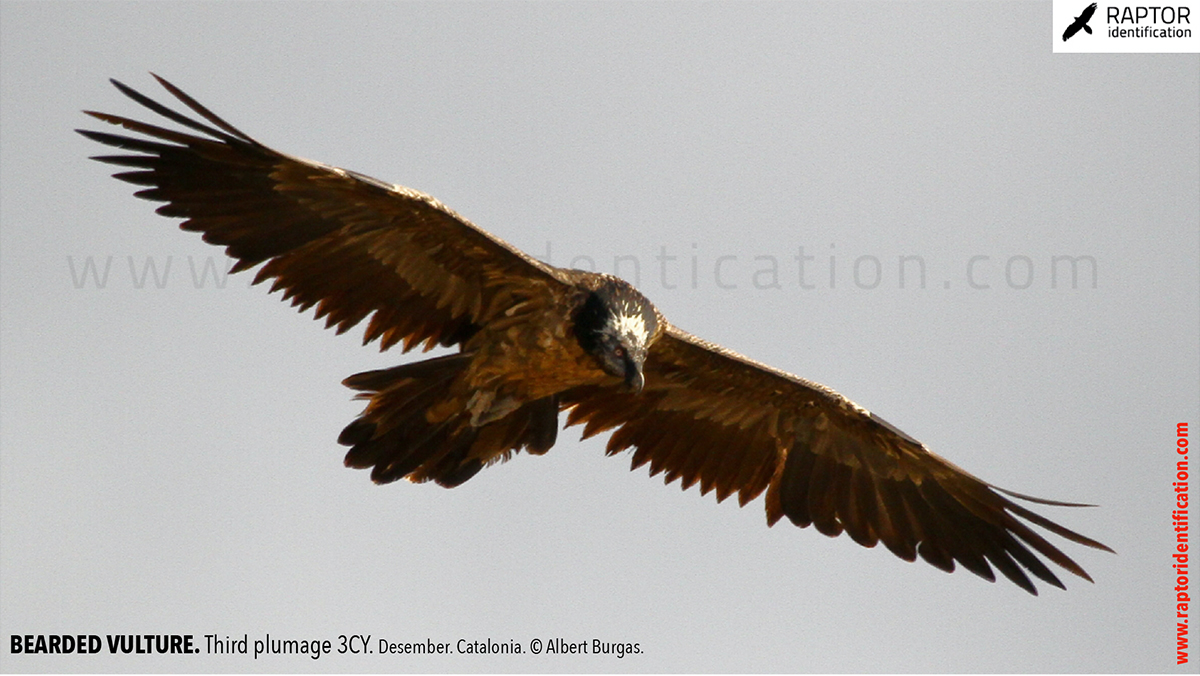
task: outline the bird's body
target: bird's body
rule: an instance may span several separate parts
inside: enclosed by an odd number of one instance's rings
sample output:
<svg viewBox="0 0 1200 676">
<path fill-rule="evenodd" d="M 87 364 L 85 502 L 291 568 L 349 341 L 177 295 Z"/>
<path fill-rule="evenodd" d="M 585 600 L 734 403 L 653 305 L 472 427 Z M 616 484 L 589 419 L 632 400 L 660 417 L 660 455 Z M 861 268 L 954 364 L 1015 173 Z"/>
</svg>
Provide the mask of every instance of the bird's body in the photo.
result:
<svg viewBox="0 0 1200 676">
<path fill-rule="evenodd" d="M 479 469 L 522 448 L 536 454 L 545 453 L 556 440 L 562 396 L 579 388 L 614 386 L 625 377 L 606 369 L 597 358 L 598 347 L 586 336 L 588 330 L 601 330 L 610 321 L 615 335 L 629 337 L 618 349 L 631 351 L 651 345 L 661 333 L 657 310 L 628 283 L 609 275 L 580 271 L 555 270 L 562 285 L 549 285 L 528 297 L 518 300 L 462 343 L 459 355 L 351 376 L 345 383 L 371 400 L 364 415 L 345 429 L 339 441 L 352 447 L 345 460 L 350 467 L 374 468 L 372 477 L 382 483 L 405 476 L 418 481 L 432 479 L 445 486 L 455 486 L 474 475 Z"/>
<path fill-rule="evenodd" d="M 1037 593 L 1026 571 L 1060 588 L 1062 584 L 1034 552 L 1089 580 L 1082 568 L 1017 517 L 1088 547 L 1108 548 L 1035 514 L 939 456 L 877 416 L 829 389 L 716 346 L 673 326 L 636 288 L 613 276 L 551 267 L 507 245 L 424 193 L 269 149 L 219 118 L 161 78 L 162 85 L 208 124 L 178 113 L 114 81 L 119 90 L 153 111 L 203 135 L 193 135 L 103 113 L 88 113 L 153 140 L 84 130 L 84 136 L 130 153 L 94 158 L 131 169 L 115 176 L 146 188 L 137 195 L 165 203 L 157 212 L 186 219 L 183 224 L 237 259 L 233 272 L 261 265 L 254 282 L 268 279 L 301 309 L 316 306 L 316 314 L 340 332 L 368 319 L 363 341 L 391 345 L 458 348 L 454 354 L 350 376 L 344 383 L 368 401 L 365 411 L 342 431 L 338 442 L 350 447 L 344 462 L 350 467 L 369 468 L 379 484 L 403 478 L 457 487 L 488 465 L 522 451 L 545 454 L 556 442 L 560 411 L 568 413 L 566 425 L 584 424 L 584 437 L 614 429 L 607 446 L 610 455 L 633 447 L 632 465 L 717 495 L 719 502 L 735 493 L 743 505 L 765 492 L 768 524 L 784 518 L 832 536 L 845 532 L 865 547 L 881 543 L 904 560 L 922 559 L 949 572 L 958 564 L 991 581 L 996 569 L 1029 592 Z"/>
</svg>

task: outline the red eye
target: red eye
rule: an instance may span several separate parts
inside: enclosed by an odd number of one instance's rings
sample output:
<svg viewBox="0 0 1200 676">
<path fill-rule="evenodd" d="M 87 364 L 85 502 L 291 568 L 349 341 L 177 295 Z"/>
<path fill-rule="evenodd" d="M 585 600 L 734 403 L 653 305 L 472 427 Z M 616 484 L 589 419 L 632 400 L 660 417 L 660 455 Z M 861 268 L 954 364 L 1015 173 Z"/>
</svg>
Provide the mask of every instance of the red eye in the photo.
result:
<svg viewBox="0 0 1200 676">
<path fill-rule="evenodd" d="M 614 354 L 619 357 L 624 357 L 626 352 L 624 348 L 622 347 L 618 347 L 614 349 Z"/>
</svg>

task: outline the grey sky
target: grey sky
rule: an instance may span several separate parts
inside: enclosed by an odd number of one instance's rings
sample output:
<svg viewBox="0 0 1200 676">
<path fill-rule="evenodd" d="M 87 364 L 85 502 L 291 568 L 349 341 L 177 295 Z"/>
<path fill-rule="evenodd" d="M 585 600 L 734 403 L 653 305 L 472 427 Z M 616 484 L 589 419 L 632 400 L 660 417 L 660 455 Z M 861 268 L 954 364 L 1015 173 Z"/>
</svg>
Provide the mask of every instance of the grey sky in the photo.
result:
<svg viewBox="0 0 1200 676">
<path fill-rule="evenodd" d="M 1195 55 L 1051 55 L 1049 3 L 740 4 L 166 4 L 3 2 L 0 26 L 0 265 L 0 627 L 3 670 L 308 671 L 1174 671 L 1170 513 L 1175 424 L 1200 414 L 1200 58 Z M 604 437 L 580 443 L 573 427 L 544 458 L 521 455 L 454 490 L 403 483 L 381 487 L 342 465 L 336 435 L 361 409 L 339 380 L 356 372 L 420 357 L 360 348 L 361 329 L 340 337 L 236 275 L 221 287 L 193 276 L 225 259 L 84 158 L 102 150 L 70 130 L 101 127 L 78 111 L 87 108 L 151 119 L 106 82 L 112 76 L 165 101 L 147 70 L 161 74 L 264 144 L 427 191 L 481 226 L 553 264 L 621 268 L 679 326 L 762 361 L 829 385 L 891 421 L 964 469 L 1007 489 L 1100 507 L 1037 510 L 1116 549 L 1118 556 L 1064 546 L 1094 577 L 1031 597 L 1007 582 L 989 584 L 964 571 L 951 575 L 784 523 L 766 529 L 761 499 L 741 509 L 628 470 L 628 456 L 605 458 Z M 639 642 L 642 656 L 348 656 L 306 657 L 10 656 L 12 633 L 182 633 L 306 639 L 365 633 L 395 641 L 567 639 Z"/>
</svg>

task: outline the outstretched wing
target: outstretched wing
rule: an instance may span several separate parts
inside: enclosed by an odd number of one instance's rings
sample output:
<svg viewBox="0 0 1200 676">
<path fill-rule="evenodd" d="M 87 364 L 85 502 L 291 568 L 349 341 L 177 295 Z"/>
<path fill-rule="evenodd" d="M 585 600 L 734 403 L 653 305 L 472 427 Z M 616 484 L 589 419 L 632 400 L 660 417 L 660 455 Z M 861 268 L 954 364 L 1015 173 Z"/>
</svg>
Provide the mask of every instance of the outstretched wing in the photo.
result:
<svg viewBox="0 0 1200 676">
<path fill-rule="evenodd" d="M 830 537 L 846 532 L 857 543 L 871 548 L 880 542 L 902 559 L 913 561 L 918 555 L 941 570 L 953 571 L 958 564 L 993 582 L 993 567 L 1027 591 L 1037 593 L 1026 571 L 1058 587 L 1064 586 L 1037 554 L 1090 581 L 1091 577 L 1076 563 L 1016 516 L 1072 541 L 1108 551 L 1105 546 L 1054 523 L 1003 496 L 1000 491 L 930 452 L 924 445 L 830 389 L 761 364 L 670 326 L 652 348 L 644 366 L 646 384 L 640 395 L 605 387 L 578 388 L 562 395 L 562 406 L 572 408 L 567 425 L 585 423 L 584 438 L 617 426 L 606 447 L 610 455 L 633 447 L 632 468 L 649 463 L 651 476 L 664 471 L 667 484 L 679 478 L 685 490 L 699 481 L 702 494 L 715 489 L 718 502 L 737 492 L 742 506 L 765 491 L 767 518 L 770 526 L 785 516 L 801 528 L 811 525 Z M 1009 493 L 1013 496 L 1047 504 L 1066 505 Z"/>
<path fill-rule="evenodd" d="M 144 188 L 136 196 L 167 203 L 156 210 L 161 215 L 185 218 L 182 229 L 201 232 L 206 242 L 223 246 L 236 263 L 234 273 L 265 262 L 253 282 L 274 278 L 271 291 L 281 289 L 302 311 L 316 304 L 316 316 L 343 332 L 372 314 L 363 342 L 379 339 L 383 350 L 402 340 L 405 351 L 421 343 L 427 347 L 459 344 L 500 313 L 520 302 L 548 302 L 554 286 L 564 283 L 557 271 L 481 230 L 427 194 L 342 169 L 287 155 L 267 147 L 225 122 L 170 83 L 154 75 L 161 85 L 207 123 L 179 113 L 114 80 L 116 88 L 148 109 L 201 135 L 172 130 L 110 114 L 85 111 L 94 117 L 144 135 L 150 139 L 79 129 L 83 136 L 129 153 L 93 157 L 103 162 L 133 169 L 113 176 Z"/>
</svg>

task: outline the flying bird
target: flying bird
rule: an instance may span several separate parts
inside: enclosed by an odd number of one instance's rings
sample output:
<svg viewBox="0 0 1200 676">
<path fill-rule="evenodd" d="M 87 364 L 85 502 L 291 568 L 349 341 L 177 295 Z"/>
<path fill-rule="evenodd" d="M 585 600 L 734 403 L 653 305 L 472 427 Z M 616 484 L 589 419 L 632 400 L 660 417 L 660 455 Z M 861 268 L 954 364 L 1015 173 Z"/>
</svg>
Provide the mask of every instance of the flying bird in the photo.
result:
<svg viewBox="0 0 1200 676">
<path fill-rule="evenodd" d="M 1097 3 L 1090 3 L 1084 10 L 1066 29 L 1062 37 L 1064 42 L 1073 36 L 1081 29 L 1090 35 L 1093 32 L 1088 23 L 1094 14 L 1097 8 Z"/>
<path fill-rule="evenodd" d="M 742 506 L 764 493 L 768 526 L 784 518 L 832 537 L 844 533 L 863 546 L 883 545 L 906 562 L 920 558 L 949 573 L 959 565 L 992 582 L 997 570 L 1029 593 L 1038 593 L 1028 574 L 1063 589 L 1064 585 L 1041 557 L 1089 581 L 1088 573 L 1029 524 L 1081 545 L 1111 550 L 1028 509 L 1010 497 L 1050 505 L 1081 506 L 1023 496 L 992 486 L 929 451 L 923 444 L 837 392 L 698 338 L 671 324 L 642 293 L 619 277 L 546 265 L 479 228 L 428 194 L 271 149 L 229 124 L 158 75 L 158 82 L 194 115 L 184 115 L 112 79 L 115 88 L 148 109 L 196 134 L 90 110 L 86 114 L 139 135 L 77 130 L 86 137 L 122 152 L 91 158 L 126 169 L 113 176 L 142 188 L 136 196 L 161 203 L 156 213 L 185 219 L 180 225 L 234 257 L 233 273 L 259 266 L 254 283 L 270 280 L 285 298 L 341 333 L 367 319 L 363 344 L 458 348 L 445 356 L 352 375 L 343 382 L 366 401 L 365 410 L 340 433 L 347 467 L 367 469 L 378 484 L 404 479 L 457 487 L 485 467 L 521 452 L 543 455 L 556 443 L 560 413 L 566 412 L 566 426 L 582 424 L 584 439 L 609 430 L 608 455 L 632 449 L 632 466 L 714 495 L 719 502 L 736 493 Z"/>
</svg>

